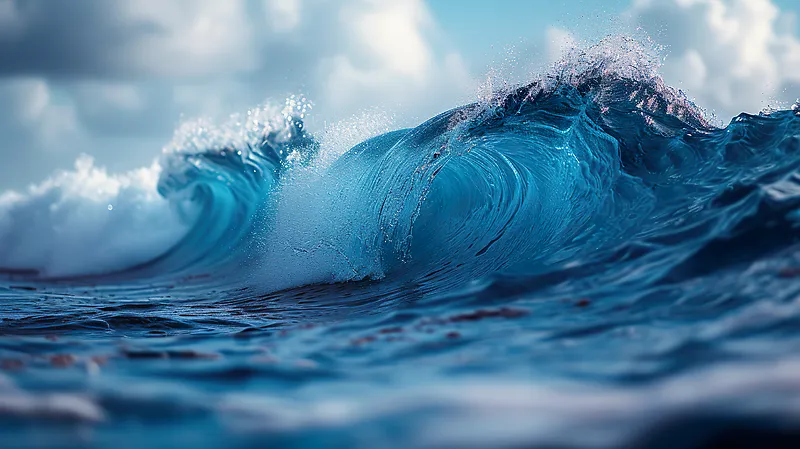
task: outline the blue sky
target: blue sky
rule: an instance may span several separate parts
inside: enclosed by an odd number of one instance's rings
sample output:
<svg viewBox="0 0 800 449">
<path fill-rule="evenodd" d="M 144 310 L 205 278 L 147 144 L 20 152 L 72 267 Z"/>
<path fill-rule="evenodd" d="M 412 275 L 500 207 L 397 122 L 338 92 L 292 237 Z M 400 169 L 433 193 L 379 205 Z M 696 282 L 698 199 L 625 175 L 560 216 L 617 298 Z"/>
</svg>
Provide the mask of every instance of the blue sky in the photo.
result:
<svg viewBox="0 0 800 449">
<path fill-rule="evenodd" d="M 701 106 L 725 120 L 742 111 L 756 112 L 767 105 L 788 107 L 800 94 L 800 42 L 797 23 L 800 5 L 796 0 L 584 0 L 573 1 L 375 0 L 107 0 L 0 0 L 0 157 L 0 191 L 42 181 L 58 169 L 69 169 L 83 152 L 92 156 L 96 164 L 117 172 L 151 164 L 182 119 L 201 116 L 222 118 L 271 99 L 280 102 L 287 94 L 307 93 L 316 105 L 309 128 L 319 130 L 335 122 L 376 110 L 394 118 L 390 126 L 410 126 L 437 112 L 474 99 L 490 68 L 502 69 L 517 81 L 531 80 L 569 47 L 588 45 L 610 34 L 644 33 L 665 47 L 663 75 L 668 83 L 682 89 Z M 513 71 L 506 68 L 509 53 L 516 57 Z"/>
<path fill-rule="evenodd" d="M 542 31 L 550 26 L 578 30 L 587 38 L 601 38 L 608 34 L 613 34 L 616 28 L 620 27 L 619 16 L 631 4 L 630 0 L 523 1 L 494 2 L 490 1 L 468 0 L 456 2 L 445 0 L 430 0 L 429 4 L 432 11 L 449 41 L 463 54 L 469 54 L 476 62 L 495 59 L 507 46 L 518 46 L 522 41 L 533 45 L 540 44 Z"/>
</svg>

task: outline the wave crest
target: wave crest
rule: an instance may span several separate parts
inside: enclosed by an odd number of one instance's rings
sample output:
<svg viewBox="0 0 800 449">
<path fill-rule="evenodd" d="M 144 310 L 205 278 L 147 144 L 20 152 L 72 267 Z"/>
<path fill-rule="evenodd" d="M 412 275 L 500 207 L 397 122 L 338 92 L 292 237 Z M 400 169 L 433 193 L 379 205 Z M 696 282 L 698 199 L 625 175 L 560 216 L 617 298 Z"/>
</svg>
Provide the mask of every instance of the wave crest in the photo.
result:
<svg viewBox="0 0 800 449">
<path fill-rule="evenodd" d="M 524 86 L 508 86 L 483 94 L 478 101 L 443 113 L 414 128 L 387 132 L 358 144 L 331 163 L 330 154 L 302 125 L 309 106 L 303 98 L 290 98 L 283 109 L 261 107 L 218 126 L 203 120 L 182 125 L 158 162 L 157 199 L 147 198 L 152 214 L 139 213 L 137 217 L 169 217 L 170 239 L 153 239 L 136 258 L 125 258 L 129 250 L 121 251 L 114 265 L 97 260 L 67 266 L 53 259 L 52 238 L 26 258 L 12 251 L 0 263 L 11 270 L 30 269 L 48 276 L 121 272 L 128 276 L 152 276 L 188 270 L 215 271 L 246 266 L 255 281 L 272 290 L 317 282 L 336 282 L 388 276 L 441 285 L 461 285 L 467 280 L 498 273 L 536 275 L 578 264 L 602 261 L 635 244 L 658 249 L 673 231 L 703 225 L 714 217 L 726 226 L 735 227 L 741 211 L 714 205 L 721 189 L 742 183 L 766 162 L 764 156 L 794 152 L 800 135 L 797 111 L 779 111 L 762 116 L 740 115 L 727 128 L 714 127 L 683 93 L 665 85 L 658 75 L 658 59 L 630 38 L 610 38 L 589 49 L 572 51 L 550 74 Z M 7 242 L 41 209 L 63 200 L 65 181 L 56 194 L 5 199 L 2 228 Z M 702 247 L 710 236 L 701 233 L 680 243 Z M 119 234 L 110 233 L 109 241 L 125 241 Z M 26 216 L 10 212 L 30 209 Z M 46 225 L 58 229 L 54 218 Z"/>
</svg>

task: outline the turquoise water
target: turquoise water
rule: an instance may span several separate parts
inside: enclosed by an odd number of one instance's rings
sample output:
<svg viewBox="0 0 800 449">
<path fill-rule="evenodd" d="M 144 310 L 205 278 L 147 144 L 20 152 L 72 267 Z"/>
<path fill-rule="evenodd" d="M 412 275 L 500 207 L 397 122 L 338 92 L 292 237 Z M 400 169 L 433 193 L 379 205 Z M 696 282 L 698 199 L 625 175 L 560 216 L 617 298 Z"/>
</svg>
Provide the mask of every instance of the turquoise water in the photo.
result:
<svg viewBox="0 0 800 449">
<path fill-rule="evenodd" d="M 306 101 L 292 97 L 283 110 L 259 109 L 221 125 L 195 123 L 181 129 L 161 159 L 156 182 L 114 179 L 85 164 L 55 189 L 7 201 L 0 216 L 3 278 L 0 284 L 0 439 L 16 447 L 576 447 L 791 447 L 798 437 L 800 276 L 797 247 L 800 198 L 800 115 L 794 110 L 737 116 L 724 128 L 709 123 L 700 109 L 662 81 L 634 52 L 607 53 L 608 46 L 585 54 L 549 76 L 441 114 L 414 128 L 376 135 L 331 158 L 328 143 L 305 130 Z M 113 203 L 85 202 L 67 184 L 114 189 Z"/>
</svg>

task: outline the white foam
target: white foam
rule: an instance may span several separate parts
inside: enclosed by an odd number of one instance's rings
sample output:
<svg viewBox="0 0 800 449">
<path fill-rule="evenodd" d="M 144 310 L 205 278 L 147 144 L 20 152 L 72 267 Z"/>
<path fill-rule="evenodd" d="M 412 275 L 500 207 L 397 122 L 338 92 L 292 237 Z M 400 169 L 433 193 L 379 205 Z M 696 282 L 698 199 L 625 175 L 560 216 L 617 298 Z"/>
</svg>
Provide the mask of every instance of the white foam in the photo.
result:
<svg viewBox="0 0 800 449">
<path fill-rule="evenodd" d="M 287 132 L 294 118 L 303 118 L 310 107 L 306 99 L 290 97 L 283 108 L 263 105 L 219 122 L 202 118 L 184 122 L 156 161 L 149 166 L 122 173 L 111 173 L 95 164 L 91 156 L 81 155 L 72 170 L 61 171 L 22 192 L 0 193 L 0 270 L 35 270 L 45 277 L 99 275 L 126 269 L 151 260 L 166 252 L 188 232 L 194 221 L 194 207 L 176 203 L 181 195 L 166 200 L 158 192 L 158 182 L 163 170 L 180 170 L 184 155 L 200 153 L 216 148 L 236 148 L 243 159 L 267 134 Z M 315 282 L 341 281 L 372 274 L 376 270 L 348 260 L 348 242 L 340 237 L 348 235 L 348 208 L 331 209 L 333 205 L 357 200 L 334 201 L 347 181 L 327 176 L 330 166 L 351 147 L 371 137 L 390 131 L 391 117 L 373 111 L 327 126 L 319 133 L 320 149 L 312 162 L 292 164 L 292 154 L 287 157 L 291 167 L 274 194 L 273 209 L 254 248 L 261 261 L 254 280 L 269 289 L 284 288 Z M 279 134 L 278 139 L 288 139 L 289 135 Z"/>
<path fill-rule="evenodd" d="M 73 170 L 59 172 L 41 183 L 33 185 L 24 193 L 8 192 L 0 197 L 0 268 L 20 270 L 37 270 L 44 276 L 53 277 L 108 273 L 148 261 L 162 253 L 177 241 L 188 230 L 188 225 L 171 208 L 169 203 L 157 194 L 156 185 L 161 169 L 156 162 L 150 166 L 119 174 L 108 173 L 104 167 L 96 167 L 91 156 L 83 155 L 76 162 Z"/>
<path fill-rule="evenodd" d="M 320 148 L 314 160 L 309 165 L 297 165 L 285 174 L 279 187 L 274 193 L 273 212 L 258 243 L 258 260 L 253 281 L 269 291 L 314 283 L 341 282 L 382 276 L 380 262 L 363 254 L 364 243 L 356 240 L 362 227 L 375 225 L 360 213 L 364 199 L 355 189 L 359 183 L 349 175 L 359 172 L 357 167 L 350 166 L 347 171 L 331 172 L 332 164 L 353 146 L 370 138 L 387 132 L 391 125 L 391 116 L 379 113 L 366 113 L 347 120 L 328 125 L 319 136 Z"/>
</svg>

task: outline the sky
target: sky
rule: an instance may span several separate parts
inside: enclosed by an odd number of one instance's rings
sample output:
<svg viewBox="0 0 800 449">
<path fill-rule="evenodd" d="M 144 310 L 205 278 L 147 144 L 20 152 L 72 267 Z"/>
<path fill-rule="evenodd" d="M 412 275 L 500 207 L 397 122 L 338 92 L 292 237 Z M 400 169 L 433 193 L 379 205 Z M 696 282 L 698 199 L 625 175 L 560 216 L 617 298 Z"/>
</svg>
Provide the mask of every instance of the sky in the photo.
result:
<svg viewBox="0 0 800 449">
<path fill-rule="evenodd" d="M 393 118 L 392 127 L 411 126 L 439 112 L 473 100 L 489 73 L 500 73 L 520 83 L 542 73 L 569 48 L 590 45 L 608 35 L 631 34 L 648 37 L 662 48 L 662 73 L 667 83 L 684 90 L 696 103 L 725 121 L 742 111 L 755 113 L 767 106 L 788 107 L 800 96 L 800 0 L 502 0 L 69 0 L 0 0 L 0 190 L 23 189 L 52 175 L 55 170 L 70 169 L 81 154 L 90 154 L 96 164 L 114 172 L 149 165 L 171 138 L 176 125 L 192 117 L 222 118 L 268 101 L 280 103 L 290 94 L 304 94 L 315 103 L 308 129 L 313 132 L 338 121 L 380 112 Z"/>
</svg>

